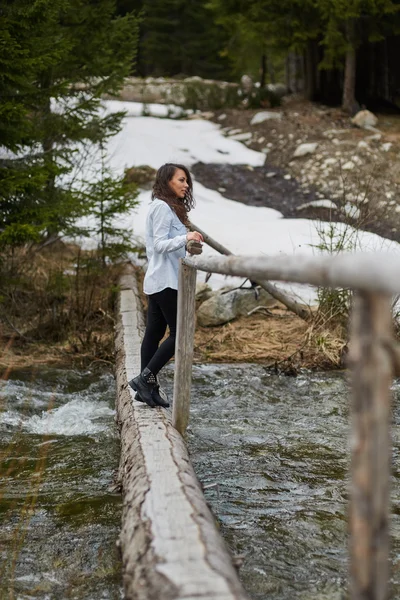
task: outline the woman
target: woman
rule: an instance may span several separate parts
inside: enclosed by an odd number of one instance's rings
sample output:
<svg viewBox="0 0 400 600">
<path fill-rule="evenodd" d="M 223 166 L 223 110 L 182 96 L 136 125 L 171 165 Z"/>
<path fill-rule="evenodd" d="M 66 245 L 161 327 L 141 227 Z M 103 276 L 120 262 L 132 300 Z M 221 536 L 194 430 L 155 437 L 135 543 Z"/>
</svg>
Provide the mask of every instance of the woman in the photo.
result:
<svg viewBox="0 0 400 600">
<path fill-rule="evenodd" d="M 135 398 L 153 407 L 159 406 L 168 407 L 168 403 L 160 396 L 157 375 L 160 369 L 174 356 L 176 332 L 179 259 L 185 256 L 186 245 L 188 241 L 203 242 L 203 236 L 198 232 L 188 232 L 188 213 L 194 206 L 192 179 L 188 170 L 184 165 L 167 163 L 158 170 L 152 194 L 152 201 L 146 221 L 146 252 L 148 260 L 148 266 L 144 281 L 144 291 L 148 298 L 148 307 L 146 329 L 141 348 L 141 373 L 129 382 L 130 387 L 137 392 Z M 169 325 L 169 337 L 159 345 Z"/>
</svg>

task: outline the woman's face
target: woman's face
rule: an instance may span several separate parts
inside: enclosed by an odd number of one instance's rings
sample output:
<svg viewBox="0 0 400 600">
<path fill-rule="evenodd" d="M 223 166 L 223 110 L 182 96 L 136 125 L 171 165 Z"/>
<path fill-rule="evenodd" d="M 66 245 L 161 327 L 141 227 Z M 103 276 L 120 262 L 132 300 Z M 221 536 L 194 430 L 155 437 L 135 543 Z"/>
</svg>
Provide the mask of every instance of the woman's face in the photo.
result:
<svg viewBox="0 0 400 600">
<path fill-rule="evenodd" d="M 181 169 L 177 169 L 174 174 L 172 178 L 169 182 L 169 185 L 171 189 L 177 197 L 183 199 L 189 186 L 187 180 L 185 172 Z"/>
</svg>

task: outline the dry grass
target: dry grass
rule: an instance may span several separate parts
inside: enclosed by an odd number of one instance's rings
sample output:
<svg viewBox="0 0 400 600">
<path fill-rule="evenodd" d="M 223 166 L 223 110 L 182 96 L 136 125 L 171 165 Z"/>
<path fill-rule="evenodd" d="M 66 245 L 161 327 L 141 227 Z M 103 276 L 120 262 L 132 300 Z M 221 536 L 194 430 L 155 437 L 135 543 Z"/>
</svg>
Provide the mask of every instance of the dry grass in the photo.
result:
<svg viewBox="0 0 400 600">
<path fill-rule="evenodd" d="M 83 252 L 76 246 L 58 242 L 44 249 L 24 248 L 7 257 L 3 257 L 0 272 L 0 300 L 2 309 L 0 315 L 0 366 L 14 368 L 48 364 L 60 366 L 86 366 L 93 363 L 113 365 L 114 359 L 114 303 L 118 280 L 122 265 L 114 265 L 103 270 L 94 252 Z"/>
<path fill-rule="evenodd" d="M 197 328 L 195 336 L 195 362 L 252 362 L 261 363 L 268 367 L 274 367 L 286 371 L 301 368 L 335 368 L 341 365 L 341 357 L 344 344 L 342 339 L 338 337 L 339 331 L 334 332 L 314 331 L 314 323 L 307 323 L 292 313 L 283 309 L 272 309 L 271 315 L 253 315 L 241 318 L 217 328 Z M 326 343 L 320 343 L 323 337 Z"/>
<path fill-rule="evenodd" d="M 321 318 L 317 311 L 313 311 L 315 315 L 311 322 L 306 322 L 279 303 L 268 310 L 269 314 L 259 313 L 240 318 L 218 327 L 204 327 L 196 326 L 194 345 L 194 361 L 198 363 L 233 363 L 254 362 L 289 373 L 295 373 L 298 368 L 321 369 L 335 369 L 343 366 L 343 358 L 346 352 L 347 346 L 343 329 L 340 325 L 331 323 Z M 144 271 L 137 271 L 139 290 L 143 289 Z M 144 312 L 147 308 L 147 299 L 141 290 L 141 297 Z"/>
<path fill-rule="evenodd" d="M 12 290 L 13 310 L 4 311 L 0 321 L 0 369 L 46 365 L 79 367 L 114 365 L 114 326 L 115 320 L 113 300 L 121 267 L 112 267 L 104 273 L 87 276 L 82 272 L 79 286 L 73 278 L 67 287 L 63 284 L 61 291 L 48 286 L 54 274 L 73 272 L 77 261 L 77 247 L 60 245 L 32 255 L 23 250 L 18 258 L 17 270 L 24 281 L 28 280 L 29 284 Z M 223 326 L 212 328 L 197 327 L 195 335 L 195 362 L 254 362 L 288 371 L 302 367 L 309 368 L 336 368 L 342 365 L 342 357 L 346 347 L 346 341 L 339 327 L 328 325 L 316 317 L 311 323 L 307 323 L 280 305 L 271 309 L 269 315 L 257 314 L 240 318 Z M 138 268 L 139 289 L 142 289 L 143 272 Z M 146 297 L 142 294 L 143 307 L 146 311 Z M 0 297 L 5 295 L 0 285 Z"/>
</svg>

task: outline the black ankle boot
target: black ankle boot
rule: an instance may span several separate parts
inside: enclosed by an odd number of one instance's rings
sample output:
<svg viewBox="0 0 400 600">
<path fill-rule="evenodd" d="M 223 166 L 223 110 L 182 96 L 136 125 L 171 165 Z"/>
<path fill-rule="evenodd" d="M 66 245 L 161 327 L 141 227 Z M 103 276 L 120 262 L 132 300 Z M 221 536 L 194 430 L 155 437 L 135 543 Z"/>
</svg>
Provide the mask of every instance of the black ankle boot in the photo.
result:
<svg viewBox="0 0 400 600">
<path fill-rule="evenodd" d="M 170 405 L 168 401 L 168 398 L 164 399 L 164 398 L 160 393 L 160 386 L 157 384 L 154 388 L 151 393 L 152 398 L 157 405 L 162 407 L 167 409 Z M 144 402 L 139 393 L 137 392 L 135 395 L 135 400 L 142 402 Z"/>
<path fill-rule="evenodd" d="M 168 401 L 168 398 L 166 399 L 161 396 L 160 391 L 160 387 L 158 383 L 157 383 L 153 389 L 151 394 L 153 399 L 156 403 L 157 405 L 162 407 L 167 409 L 170 405 Z"/>
<path fill-rule="evenodd" d="M 155 377 L 148 368 L 145 368 L 142 373 L 128 382 L 129 386 L 136 391 L 139 395 L 142 401 L 146 403 L 152 407 L 156 407 L 157 405 L 152 396 L 152 391 L 156 385 L 156 381 Z"/>
</svg>

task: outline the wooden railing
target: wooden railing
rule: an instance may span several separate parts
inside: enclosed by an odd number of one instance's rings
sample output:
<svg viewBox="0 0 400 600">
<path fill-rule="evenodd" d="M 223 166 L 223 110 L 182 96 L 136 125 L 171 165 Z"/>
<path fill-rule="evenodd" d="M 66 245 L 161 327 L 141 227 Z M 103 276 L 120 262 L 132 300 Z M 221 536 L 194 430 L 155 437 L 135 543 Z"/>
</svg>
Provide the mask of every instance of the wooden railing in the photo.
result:
<svg viewBox="0 0 400 600">
<path fill-rule="evenodd" d="M 275 280 L 354 290 L 351 324 L 349 363 L 352 372 L 351 433 L 351 494 L 349 515 L 350 587 L 352 600 L 384 600 L 388 599 L 389 565 L 389 489 L 391 454 L 390 418 L 391 402 L 390 386 L 394 375 L 400 372 L 400 353 L 393 339 L 392 328 L 392 296 L 400 294 L 400 259 L 388 254 L 343 254 L 338 256 L 302 257 L 242 257 L 238 256 L 185 258 L 181 261 L 179 279 L 177 332 L 173 404 L 173 425 L 184 436 L 189 420 L 190 397 L 195 323 L 195 302 L 196 270 L 246 277 L 256 280 Z"/>
</svg>

